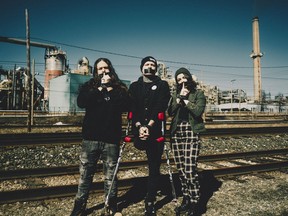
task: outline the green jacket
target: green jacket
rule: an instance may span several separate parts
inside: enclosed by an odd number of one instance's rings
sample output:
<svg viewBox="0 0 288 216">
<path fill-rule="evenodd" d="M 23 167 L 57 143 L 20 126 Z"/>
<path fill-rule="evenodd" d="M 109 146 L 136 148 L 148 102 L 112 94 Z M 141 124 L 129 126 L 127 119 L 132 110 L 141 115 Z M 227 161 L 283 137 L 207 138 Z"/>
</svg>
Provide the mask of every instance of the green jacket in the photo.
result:
<svg viewBox="0 0 288 216">
<path fill-rule="evenodd" d="M 205 126 L 203 121 L 202 114 L 204 113 L 206 105 L 206 98 L 202 90 L 195 90 L 194 92 L 190 92 L 188 98 L 189 101 L 187 105 L 183 106 L 182 105 L 177 103 L 176 101 L 177 95 L 175 92 L 172 96 L 172 97 L 169 102 L 168 107 L 168 112 L 169 116 L 172 116 L 172 119 L 170 128 L 170 132 L 171 136 L 176 132 L 177 124 L 179 120 L 179 110 L 182 109 L 188 109 L 189 117 L 188 116 L 192 129 L 193 133 L 200 133 L 206 131 Z"/>
</svg>

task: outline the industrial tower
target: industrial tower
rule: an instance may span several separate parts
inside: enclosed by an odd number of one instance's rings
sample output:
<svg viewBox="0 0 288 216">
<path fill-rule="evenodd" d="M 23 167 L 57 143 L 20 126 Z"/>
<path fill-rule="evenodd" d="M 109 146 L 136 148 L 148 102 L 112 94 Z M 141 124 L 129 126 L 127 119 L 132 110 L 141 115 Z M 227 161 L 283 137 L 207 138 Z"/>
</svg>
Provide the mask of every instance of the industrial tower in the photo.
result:
<svg viewBox="0 0 288 216">
<path fill-rule="evenodd" d="M 256 103 L 260 103 L 262 100 L 262 94 L 261 73 L 261 69 L 260 60 L 263 55 L 260 51 L 259 29 L 259 21 L 258 17 L 254 17 L 252 21 L 253 41 L 253 48 L 252 52 L 250 56 L 253 60 L 254 76 L 254 100 Z"/>
</svg>

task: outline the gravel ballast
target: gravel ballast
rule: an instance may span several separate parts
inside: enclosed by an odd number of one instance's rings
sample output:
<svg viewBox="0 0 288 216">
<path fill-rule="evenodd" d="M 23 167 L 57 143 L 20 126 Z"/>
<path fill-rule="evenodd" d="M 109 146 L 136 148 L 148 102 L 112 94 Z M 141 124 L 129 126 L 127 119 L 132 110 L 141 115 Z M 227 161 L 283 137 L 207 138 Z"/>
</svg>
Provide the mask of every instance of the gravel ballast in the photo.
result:
<svg viewBox="0 0 288 216">
<path fill-rule="evenodd" d="M 228 178 L 214 178 L 213 176 L 205 175 L 201 176 L 202 205 L 201 208 L 203 216 L 283 216 L 288 215 L 288 177 L 287 170 L 284 170 L 250 175 L 246 175 Z M 5 148 L 1 149 L 1 153 L 0 166 L 2 170 L 20 169 L 58 166 L 69 165 L 73 164 L 78 165 L 79 152 L 81 144 L 68 147 L 56 146 L 49 148 L 42 146 L 34 148 L 23 147 L 7 149 Z M 215 154 L 235 152 L 287 148 L 288 144 L 288 134 L 280 135 L 269 135 L 261 136 L 218 138 L 216 137 L 203 140 L 201 154 Z M 74 196 L 69 198 L 53 199 L 41 201 L 21 202 L 0 205 L 0 216 L 17 215 L 27 215 L 48 216 L 57 215 L 69 215 L 73 207 Z M 120 201 L 119 205 L 123 208 L 122 215 L 133 216 L 144 215 L 144 203 L 145 189 L 146 185 L 142 185 L 135 188 L 131 191 L 123 191 L 119 192 Z M 169 185 L 158 194 L 156 206 L 158 208 L 157 215 L 175 215 L 173 211 L 176 205 L 167 195 L 169 192 Z M 104 197 L 98 194 L 91 194 L 88 203 L 88 211 L 89 215 L 100 215 Z M 45 186 L 52 184 L 63 184 L 78 183 L 78 176 L 63 176 L 63 178 L 40 179 L 39 181 Z M 1 191 L 11 190 L 30 187 L 26 180 L 0 181 Z M 142 152 L 135 149 L 132 144 L 127 144 L 123 156 L 123 161 L 128 160 L 146 159 Z M 143 175 L 147 170 L 140 173 L 134 170 L 130 170 L 119 173 L 120 177 L 123 176 L 131 177 L 137 175 Z M 166 173 L 164 164 L 162 168 L 162 173 Z M 178 205 L 181 201 L 183 197 L 178 197 Z M 99 180 L 99 176 L 95 176 L 95 180 Z"/>
</svg>

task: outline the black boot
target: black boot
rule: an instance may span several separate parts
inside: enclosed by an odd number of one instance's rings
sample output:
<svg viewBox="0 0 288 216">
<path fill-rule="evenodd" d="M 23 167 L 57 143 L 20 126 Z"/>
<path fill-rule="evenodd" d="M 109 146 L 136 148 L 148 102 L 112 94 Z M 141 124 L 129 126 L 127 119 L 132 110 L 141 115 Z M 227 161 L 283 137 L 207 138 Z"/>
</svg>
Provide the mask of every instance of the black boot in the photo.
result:
<svg viewBox="0 0 288 216">
<path fill-rule="evenodd" d="M 114 198 L 110 198 L 109 201 L 109 207 L 108 205 L 109 211 L 109 215 L 110 215 L 114 216 L 116 213 L 118 209 L 117 202 L 117 197 L 112 197 Z"/>
<path fill-rule="evenodd" d="M 188 212 L 190 209 L 190 204 L 191 206 L 190 199 L 190 198 L 186 196 L 184 196 L 182 201 L 181 205 L 175 208 L 174 210 L 177 216 L 181 214 L 182 213 Z"/>
<path fill-rule="evenodd" d="M 154 202 L 149 201 L 145 201 L 145 216 L 156 216 L 156 212 L 154 204 Z"/>
<path fill-rule="evenodd" d="M 196 216 L 198 211 L 197 212 L 198 206 L 198 204 L 196 203 L 191 203 L 189 211 L 188 210 L 188 215 L 186 216 Z"/>
<path fill-rule="evenodd" d="M 72 212 L 70 216 L 84 216 L 86 212 L 86 205 L 87 203 L 81 200 L 76 199 L 74 203 L 74 206 Z"/>
<path fill-rule="evenodd" d="M 108 204 L 107 208 L 105 205 L 103 211 L 103 213 L 102 211 L 101 216 L 122 216 L 122 213 L 118 211 L 118 208 L 117 197 L 111 197 L 113 198 L 109 198 Z"/>
</svg>

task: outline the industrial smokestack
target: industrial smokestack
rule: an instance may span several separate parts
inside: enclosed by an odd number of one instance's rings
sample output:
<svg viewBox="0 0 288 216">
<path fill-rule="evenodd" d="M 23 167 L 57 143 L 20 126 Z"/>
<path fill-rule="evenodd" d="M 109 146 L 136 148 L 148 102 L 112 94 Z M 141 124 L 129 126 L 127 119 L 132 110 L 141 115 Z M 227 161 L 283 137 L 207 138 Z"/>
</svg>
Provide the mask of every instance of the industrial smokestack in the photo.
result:
<svg viewBox="0 0 288 216">
<path fill-rule="evenodd" d="M 260 60 L 263 55 L 260 51 L 260 47 L 259 30 L 259 21 L 258 17 L 254 17 L 252 21 L 253 41 L 253 48 L 252 52 L 250 56 L 253 60 L 254 76 L 254 101 L 257 102 L 261 102 L 262 96 L 261 91 L 262 93 L 261 74 L 261 69 Z"/>
</svg>

